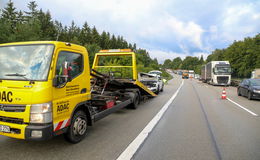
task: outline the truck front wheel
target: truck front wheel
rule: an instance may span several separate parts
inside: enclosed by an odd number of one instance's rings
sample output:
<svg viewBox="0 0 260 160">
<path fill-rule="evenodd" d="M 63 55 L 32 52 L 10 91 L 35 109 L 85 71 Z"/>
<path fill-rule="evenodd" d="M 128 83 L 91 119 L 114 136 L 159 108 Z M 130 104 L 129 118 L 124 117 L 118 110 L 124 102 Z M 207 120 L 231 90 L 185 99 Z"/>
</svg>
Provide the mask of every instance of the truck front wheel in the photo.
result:
<svg viewBox="0 0 260 160">
<path fill-rule="evenodd" d="M 74 115 L 72 119 L 71 124 L 66 134 L 65 135 L 65 139 L 71 143 L 73 143 L 75 144 L 79 142 L 84 139 L 85 136 L 87 132 L 87 117 L 85 113 L 83 111 L 79 110 Z"/>
</svg>

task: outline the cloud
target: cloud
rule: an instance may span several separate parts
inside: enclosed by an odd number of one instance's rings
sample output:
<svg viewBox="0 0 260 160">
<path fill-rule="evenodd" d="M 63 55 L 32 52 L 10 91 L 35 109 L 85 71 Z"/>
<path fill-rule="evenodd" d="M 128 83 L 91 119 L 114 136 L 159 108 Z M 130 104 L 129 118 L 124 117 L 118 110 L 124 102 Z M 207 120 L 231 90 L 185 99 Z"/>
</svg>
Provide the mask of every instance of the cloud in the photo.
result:
<svg viewBox="0 0 260 160">
<path fill-rule="evenodd" d="M 151 50 L 149 53 L 152 59 L 153 58 L 157 58 L 158 62 L 162 64 L 163 63 L 165 59 L 169 59 L 172 60 L 177 57 L 180 57 L 181 59 L 185 59 L 186 56 L 191 56 L 189 53 L 180 53 L 168 51 L 156 50 Z M 206 59 L 209 54 L 210 53 L 202 52 L 194 52 L 192 56 L 198 57 L 199 59 L 202 55 L 205 61 L 205 59 Z"/>
<path fill-rule="evenodd" d="M 253 36 L 259 33 L 260 23 L 260 0 L 219 0 L 215 2 L 208 0 L 196 0 L 196 2 L 189 0 L 166 0 L 162 1 L 154 0 L 75 0 L 68 0 L 36 0 L 37 5 L 44 10 L 50 10 L 53 18 L 60 21 L 64 24 L 69 25 L 73 19 L 77 25 L 82 25 L 86 20 L 90 26 L 95 25 L 100 32 L 104 30 L 117 35 L 121 35 L 129 42 L 136 43 L 138 47 L 144 48 L 148 50 L 152 57 L 156 57 L 162 61 L 168 57 L 173 58 L 177 56 L 184 57 L 188 55 L 196 55 L 200 54 L 206 55 L 217 48 L 224 48 L 231 44 L 234 40 L 240 40 L 248 36 Z M 26 10 L 26 4 L 31 0 L 13 0 L 18 9 Z M 7 3 L 9 0 L 0 0 L 1 4 L 2 2 Z"/>
<path fill-rule="evenodd" d="M 241 40 L 246 37 L 249 36 L 253 36 L 257 34 L 257 31 L 259 34 L 260 22 L 260 13 L 259 9 L 260 5 L 260 1 L 254 3 L 238 4 L 227 7 L 224 13 L 222 14 L 221 19 L 218 26 L 213 26 L 211 27 L 216 27 L 215 29 L 211 28 L 211 35 L 212 39 L 219 41 L 224 41 L 222 42 L 230 43 L 235 40 Z"/>
<path fill-rule="evenodd" d="M 201 37 L 204 31 L 201 26 L 197 24 L 192 21 L 186 22 L 182 21 L 171 15 L 167 14 L 162 14 L 157 20 L 157 22 L 153 24 L 149 24 L 148 26 L 144 28 L 140 31 L 140 35 L 144 38 L 155 39 L 162 41 L 169 41 L 173 43 L 184 43 L 185 41 L 191 43 L 191 45 L 193 45 L 198 48 L 202 48 L 202 44 Z"/>
</svg>

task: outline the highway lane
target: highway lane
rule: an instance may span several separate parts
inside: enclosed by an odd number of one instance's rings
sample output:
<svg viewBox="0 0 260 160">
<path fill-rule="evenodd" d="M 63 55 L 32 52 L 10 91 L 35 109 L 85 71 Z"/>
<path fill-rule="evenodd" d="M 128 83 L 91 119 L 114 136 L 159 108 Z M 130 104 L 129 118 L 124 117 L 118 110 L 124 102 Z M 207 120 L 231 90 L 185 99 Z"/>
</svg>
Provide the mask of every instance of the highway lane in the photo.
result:
<svg viewBox="0 0 260 160">
<path fill-rule="evenodd" d="M 193 159 L 204 160 L 218 159 L 236 160 L 240 159 L 245 160 L 260 160 L 260 118 L 252 115 L 237 107 L 229 101 L 220 99 L 221 95 L 222 87 L 210 86 L 195 80 L 185 80 L 184 86 L 161 120 L 136 154 L 134 159 L 139 160 L 147 159 L 151 160 L 180 159 Z M 260 105 L 260 101 L 249 101 L 243 97 L 237 97 L 235 88 L 229 87 L 227 90 L 228 96 L 242 105 L 251 109 L 260 114 L 259 109 Z"/>
<path fill-rule="evenodd" d="M 116 159 L 120 154 L 128 145 L 140 132 L 169 99 L 177 89 L 181 82 L 179 78 L 174 78 L 165 87 L 164 91 L 159 96 L 139 105 L 138 110 L 124 109 L 112 114 L 96 123 L 93 127 L 90 127 L 87 137 L 80 143 L 75 145 L 70 144 L 65 141 L 62 136 L 56 137 L 52 140 L 41 142 L 35 142 L 19 140 L 6 137 L 0 136 L 0 150 L 1 159 L 9 160 L 10 159 L 36 159 L 40 160 L 42 159 L 46 160 L 51 159 L 73 159 L 110 160 Z"/>
<path fill-rule="evenodd" d="M 249 109 L 259 115 L 260 115 L 260 100 L 255 100 L 257 99 L 252 100 L 248 100 L 246 97 L 238 96 L 237 93 L 237 88 L 235 87 L 227 87 L 226 90 L 227 93 L 227 97 L 241 105 L 247 108 L 248 109 Z M 209 85 L 207 86 L 213 89 L 220 94 L 221 94 L 221 93 L 223 89 L 223 87 L 217 86 L 209 86 Z"/>
</svg>

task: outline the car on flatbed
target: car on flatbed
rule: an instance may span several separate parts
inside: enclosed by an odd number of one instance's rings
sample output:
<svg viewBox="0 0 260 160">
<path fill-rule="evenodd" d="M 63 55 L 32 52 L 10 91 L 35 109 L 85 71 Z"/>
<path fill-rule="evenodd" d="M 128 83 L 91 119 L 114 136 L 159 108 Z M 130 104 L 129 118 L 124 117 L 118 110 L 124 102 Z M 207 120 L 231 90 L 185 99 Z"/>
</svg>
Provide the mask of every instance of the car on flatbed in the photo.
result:
<svg viewBox="0 0 260 160">
<path fill-rule="evenodd" d="M 164 87 L 164 83 L 161 77 L 162 76 L 160 76 L 156 74 L 155 74 L 139 73 L 139 77 L 140 81 L 141 82 L 148 87 L 148 89 L 152 91 L 156 94 L 158 94 L 163 91 Z"/>
</svg>

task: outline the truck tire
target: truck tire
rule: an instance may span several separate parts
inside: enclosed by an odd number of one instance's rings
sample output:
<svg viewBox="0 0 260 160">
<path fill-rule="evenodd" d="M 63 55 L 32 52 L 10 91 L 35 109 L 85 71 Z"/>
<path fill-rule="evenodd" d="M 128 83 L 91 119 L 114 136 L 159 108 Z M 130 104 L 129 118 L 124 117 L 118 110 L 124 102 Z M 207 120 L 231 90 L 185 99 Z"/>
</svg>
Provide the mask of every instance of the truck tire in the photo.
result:
<svg viewBox="0 0 260 160">
<path fill-rule="evenodd" d="M 66 134 L 64 135 L 66 140 L 71 143 L 75 144 L 79 142 L 85 138 L 87 131 L 87 117 L 85 113 L 81 110 L 78 110 L 74 115 L 71 121 L 71 124 Z"/>
<path fill-rule="evenodd" d="M 131 98 L 133 99 L 133 102 L 127 107 L 133 109 L 137 109 L 140 101 L 140 95 L 136 92 L 130 92 L 128 93 Z"/>
</svg>

